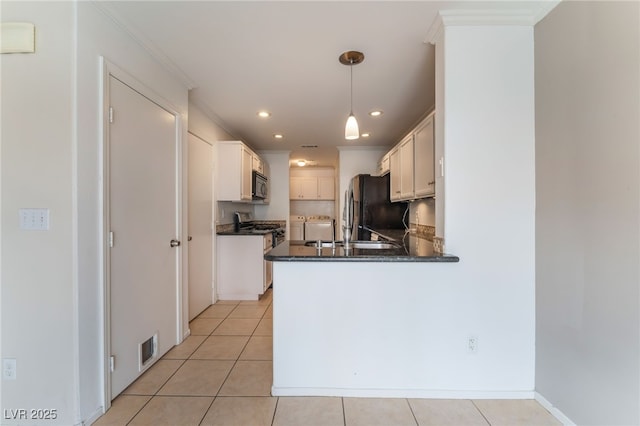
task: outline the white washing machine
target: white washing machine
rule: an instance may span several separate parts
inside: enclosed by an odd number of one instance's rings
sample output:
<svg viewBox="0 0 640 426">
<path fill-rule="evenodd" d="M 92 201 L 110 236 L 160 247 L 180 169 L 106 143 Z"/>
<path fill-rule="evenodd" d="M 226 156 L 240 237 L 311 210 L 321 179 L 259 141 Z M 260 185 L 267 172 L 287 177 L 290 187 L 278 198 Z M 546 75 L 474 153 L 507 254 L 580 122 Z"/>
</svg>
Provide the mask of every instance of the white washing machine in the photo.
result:
<svg viewBox="0 0 640 426">
<path fill-rule="evenodd" d="M 292 215 L 289 220 L 290 228 L 290 233 L 289 240 L 304 240 L 304 230 L 305 216 L 297 215 Z"/>
<path fill-rule="evenodd" d="M 328 216 L 321 215 L 317 216 L 308 216 L 306 221 L 304 224 L 304 239 L 307 240 L 318 241 L 316 240 L 331 241 L 334 237 L 334 221 Z"/>
</svg>

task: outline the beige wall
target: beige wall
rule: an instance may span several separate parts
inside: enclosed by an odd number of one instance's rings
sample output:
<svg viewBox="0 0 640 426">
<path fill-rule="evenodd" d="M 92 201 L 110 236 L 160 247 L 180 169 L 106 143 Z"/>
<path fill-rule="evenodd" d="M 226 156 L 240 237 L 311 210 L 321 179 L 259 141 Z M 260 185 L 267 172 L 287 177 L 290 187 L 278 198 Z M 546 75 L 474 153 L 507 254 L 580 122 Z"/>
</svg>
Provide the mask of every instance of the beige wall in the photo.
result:
<svg viewBox="0 0 640 426">
<path fill-rule="evenodd" d="M 36 53 L 2 55 L 2 132 L 1 136 L 2 244 L 1 357 L 17 359 L 17 380 L 2 382 L 1 409 L 57 409 L 57 421 L 43 420 L 42 423 L 63 425 L 89 423 L 102 413 L 104 400 L 103 294 L 104 288 L 102 262 L 102 172 L 103 152 L 101 118 L 101 56 L 141 81 L 152 91 L 174 106 L 186 121 L 187 89 L 91 2 L 2 2 L 2 21 L 34 22 L 36 33 Z M 18 208 L 39 207 L 50 209 L 51 225 L 49 231 L 24 231 L 18 227 Z M 3 418 L 2 424 L 15 423 Z"/>
<path fill-rule="evenodd" d="M 17 378 L 13 381 L 3 380 L 1 406 L 3 410 L 27 408 L 49 408 L 57 410 L 58 424 L 76 424 L 77 401 L 72 397 L 77 389 L 75 380 L 77 364 L 76 311 L 74 296 L 77 285 L 74 260 L 76 220 L 73 189 L 75 178 L 72 167 L 75 140 L 71 113 L 74 106 L 73 53 L 74 8 L 71 2 L 59 4 L 27 2 L 18 3 L 2 3 L 2 21 L 34 22 L 36 29 L 36 53 L 2 55 L 2 131 L 1 135 L 2 227 L 2 303 L 0 308 L 2 320 L 2 358 L 15 358 L 17 362 Z M 50 209 L 50 229 L 46 231 L 28 231 L 19 229 L 18 210 L 31 207 Z M 16 424 L 3 418 L 2 424 Z"/>
<path fill-rule="evenodd" d="M 640 2 L 573 2 L 562 3 L 535 27 L 536 100 L 536 391 L 576 424 L 640 424 L 640 348 L 639 270 L 640 134 L 639 124 L 640 110 Z"/>
</svg>

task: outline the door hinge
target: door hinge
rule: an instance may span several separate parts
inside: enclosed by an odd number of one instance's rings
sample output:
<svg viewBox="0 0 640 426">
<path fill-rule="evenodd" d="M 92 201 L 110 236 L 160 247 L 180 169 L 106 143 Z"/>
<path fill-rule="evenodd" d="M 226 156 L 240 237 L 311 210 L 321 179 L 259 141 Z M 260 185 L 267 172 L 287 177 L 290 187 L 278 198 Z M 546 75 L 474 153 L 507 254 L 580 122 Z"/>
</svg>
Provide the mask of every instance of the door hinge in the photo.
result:
<svg viewBox="0 0 640 426">
<path fill-rule="evenodd" d="M 114 234 L 111 230 L 111 232 L 109 232 L 109 247 L 112 248 L 114 247 Z"/>
<path fill-rule="evenodd" d="M 109 122 L 112 123 L 114 122 L 114 112 L 113 107 L 109 107 Z"/>
<path fill-rule="evenodd" d="M 109 360 L 110 368 L 110 372 L 114 372 L 115 368 L 115 356 L 110 356 Z"/>
</svg>

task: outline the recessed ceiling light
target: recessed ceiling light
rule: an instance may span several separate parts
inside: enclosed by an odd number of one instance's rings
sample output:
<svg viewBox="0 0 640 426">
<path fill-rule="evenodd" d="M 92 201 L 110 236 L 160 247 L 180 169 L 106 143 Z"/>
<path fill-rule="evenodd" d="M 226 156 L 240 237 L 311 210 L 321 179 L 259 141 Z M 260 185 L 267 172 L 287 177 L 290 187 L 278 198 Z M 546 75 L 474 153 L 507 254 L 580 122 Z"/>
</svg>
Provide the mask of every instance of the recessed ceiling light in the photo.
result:
<svg viewBox="0 0 640 426">
<path fill-rule="evenodd" d="M 383 111 L 379 110 L 375 110 L 370 112 L 369 111 L 369 115 L 373 117 L 378 117 L 382 115 L 383 113 Z"/>
<path fill-rule="evenodd" d="M 363 133 L 362 132 L 361 137 L 365 138 L 370 137 L 370 133 Z"/>
<path fill-rule="evenodd" d="M 306 161 L 304 160 L 298 160 L 298 163 L 297 161 L 298 166 L 303 167 L 306 165 Z"/>
<path fill-rule="evenodd" d="M 271 115 L 272 114 L 267 111 L 260 111 L 256 114 L 260 117 L 263 118 L 267 118 L 271 116 Z"/>
<path fill-rule="evenodd" d="M 283 135 L 281 134 L 275 134 L 272 136 L 276 139 L 283 139 Z"/>
</svg>

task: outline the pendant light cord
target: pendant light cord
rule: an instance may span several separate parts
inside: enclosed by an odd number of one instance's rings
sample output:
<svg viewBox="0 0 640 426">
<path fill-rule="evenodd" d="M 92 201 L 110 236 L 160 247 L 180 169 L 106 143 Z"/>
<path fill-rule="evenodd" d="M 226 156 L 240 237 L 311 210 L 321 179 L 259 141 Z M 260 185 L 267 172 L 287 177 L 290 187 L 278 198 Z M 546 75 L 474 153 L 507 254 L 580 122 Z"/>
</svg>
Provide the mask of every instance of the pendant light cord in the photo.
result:
<svg viewBox="0 0 640 426">
<path fill-rule="evenodd" d="M 353 58 L 349 61 L 351 62 L 350 67 L 350 115 L 353 115 Z"/>
</svg>

